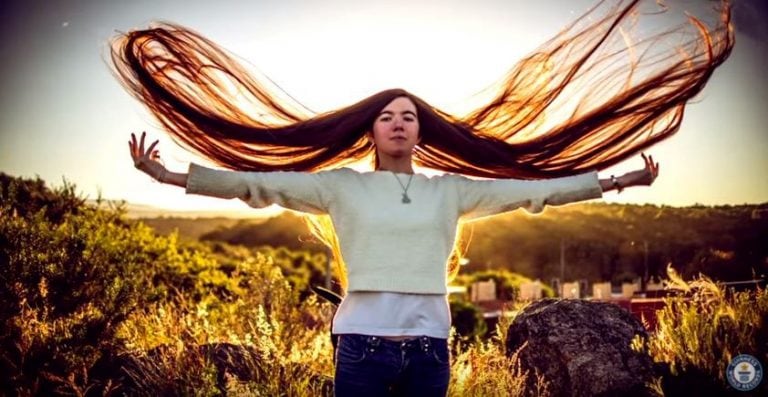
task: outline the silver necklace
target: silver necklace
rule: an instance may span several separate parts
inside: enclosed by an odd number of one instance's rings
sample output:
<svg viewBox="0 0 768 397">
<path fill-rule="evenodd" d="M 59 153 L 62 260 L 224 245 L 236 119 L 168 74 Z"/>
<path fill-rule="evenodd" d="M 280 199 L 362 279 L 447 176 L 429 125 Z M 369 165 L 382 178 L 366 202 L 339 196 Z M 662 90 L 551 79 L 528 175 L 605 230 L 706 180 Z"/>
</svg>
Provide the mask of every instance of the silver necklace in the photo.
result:
<svg viewBox="0 0 768 397">
<path fill-rule="evenodd" d="M 407 192 L 412 180 L 414 174 L 410 174 L 408 181 L 406 185 L 403 185 L 396 173 L 392 172 L 392 173 L 395 177 L 403 190 L 402 196 L 402 200 L 401 200 L 403 204 L 407 204 L 411 202 L 411 200 L 408 196 Z"/>
</svg>

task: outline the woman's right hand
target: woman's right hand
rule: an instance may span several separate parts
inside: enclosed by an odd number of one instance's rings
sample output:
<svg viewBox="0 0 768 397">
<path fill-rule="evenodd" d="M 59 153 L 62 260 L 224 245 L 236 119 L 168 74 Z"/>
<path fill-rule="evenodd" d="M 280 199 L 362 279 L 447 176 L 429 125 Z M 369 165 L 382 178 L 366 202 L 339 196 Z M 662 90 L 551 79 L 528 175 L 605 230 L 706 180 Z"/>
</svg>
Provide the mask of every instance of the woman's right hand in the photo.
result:
<svg viewBox="0 0 768 397">
<path fill-rule="evenodd" d="M 159 162 L 159 151 L 154 148 L 159 142 L 159 140 L 154 141 L 145 151 L 145 142 L 146 132 L 142 132 L 140 141 L 138 143 L 134 133 L 131 133 L 131 139 L 129 142 L 130 153 L 136 168 L 147 174 L 151 177 L 161 182 L 162 177 L 166 171 L 164 165 Z"/>
</svg>

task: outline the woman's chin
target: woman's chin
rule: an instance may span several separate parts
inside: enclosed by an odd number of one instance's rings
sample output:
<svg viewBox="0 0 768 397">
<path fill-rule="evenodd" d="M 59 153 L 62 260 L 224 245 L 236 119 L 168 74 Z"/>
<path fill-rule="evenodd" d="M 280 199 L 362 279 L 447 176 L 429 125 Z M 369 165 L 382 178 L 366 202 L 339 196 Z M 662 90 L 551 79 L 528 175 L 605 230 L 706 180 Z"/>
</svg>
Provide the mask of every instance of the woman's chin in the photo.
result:
<svg viewBox="0 0 768 397">
<path fill-rule="evenodd" d="M 412 151 L 410 148 L 406 148 L 402 147 L 400 148 L 393 148 L 389 150 L 383 151 L 383 155 L 384 154 L 389 157 L 395 158 L 399 158 L 408 157 Z"/>
</svg>

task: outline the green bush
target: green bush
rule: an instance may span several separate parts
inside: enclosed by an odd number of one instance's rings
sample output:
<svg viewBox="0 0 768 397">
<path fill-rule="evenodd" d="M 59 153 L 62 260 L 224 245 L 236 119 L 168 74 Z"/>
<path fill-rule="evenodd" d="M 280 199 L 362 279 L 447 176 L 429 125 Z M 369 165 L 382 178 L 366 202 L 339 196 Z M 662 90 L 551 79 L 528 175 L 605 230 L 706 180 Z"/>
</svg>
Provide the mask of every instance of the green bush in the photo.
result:
<svg viewBox="0 0 768 397">
<path fill-rule="evenodd" d="M 14 215 L 29 218 L 41 212 L 45 219 L 56 224 L 60 223 L 65 215 L 77 214 L 84 206 L 85 200 L 75 194 L 75 186 L 65 181 L 62 187 L 52 190 L 47 188 L 44 181 L 38 177 L 34 180 L 29 179 L 15 178 L 4 173 L 0 172 L 0 207 L 10 215 Z"/>
<path fill-rule="evenodd" d="M 483 336 L 487 330 L 487 326 L 483 316 L 482 312 L 478 307 L 471 303 L 460 299 L 450 299 L 450 307 L 452 319 L 452 327 L 456 328 L 456 333 L 463 337 L 471 338 Z"/>
<path fill-rule="evenodd" d="M 180 243 L 176 235 L 160 237 L 141 222 L 128 222 L 120 208 L 107 209 L 86 205 L 70 185 L 50 191 L 41 182 L 3 177 L 0 187 L 0 298 L 4 304 L 0 307 L 0 395 L 97 395 L 115 393 L 128 382 L 149 394 L 158 390 L 177 395 L 191 394 L 220 395 L 223 386 L 259 390 L 273 396 L 290 384 L 303 385 L 304 391 L 323 386 L 331 369 L 329 326 L 331 308 L 310 297 L 301 303 L 273 259 L 240 247 L 211 243 Z M 198 353 L 206 347 L 224 343 L 254 348 L 260 359 L 242 369 L 253 373 L 254 387 L 236 383 L 217 371 L 211 358 Z M 114 362 L 134 356 L 131 373 L 121 372 Z M 305 257 L 285 252 L 286 257 Z"/>
<path fill-rule="evenodd" d="M 298 299 L 303 300 L 314 294 L 309 287 L 312 285 L 324 285 L 327 271 L 327 255 L 322 252 L 315 252 L 304 249 L 291 249 L 284 247 L 259 246 L 253 249 L 257 255 L 263 255 L 269 258 L 275 265 L 279 266 L 287 280 L 296 294 Z"/>
<path fill-rule="evenodd" d="M 83 200 L 76 197 L 72 185 L 56 191 L 45 190 L 44 185 L 29 181 L 4 179 L 0 201 L 0 266 L 4 274 L 0 283 L 0 311 L 1 383 L 14 385 L 14 393 L 25 394 L 39 392 L 41 388 L 64 393 L 74 393 L 86 388 L 88 368 L 116 343 L 114 338 L 117 328 L 135 308 L 149 298 L 146 274 L 161 255 L 163 242 L 155 239 L 149 228 L 123 223 L 120 210 L 99 210 L 85 205 Z"/>
</svg>

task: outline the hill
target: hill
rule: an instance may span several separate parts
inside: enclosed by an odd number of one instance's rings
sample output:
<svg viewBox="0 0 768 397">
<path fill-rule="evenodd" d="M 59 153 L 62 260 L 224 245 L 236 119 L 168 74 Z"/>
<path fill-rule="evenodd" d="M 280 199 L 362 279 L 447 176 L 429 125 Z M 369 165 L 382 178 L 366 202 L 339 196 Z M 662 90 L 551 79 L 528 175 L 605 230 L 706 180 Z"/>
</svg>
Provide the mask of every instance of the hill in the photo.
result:
<svg viewBox="0 0 768 397">
<path fill-rule="evenodd" d="M 465 256 L 470 260 L 466 270 L 502 268 L 547 281 L 552 278 L 623 281 L 642 276 L 664 276 L 667 264 L 671 264 L 687 278 L 701 272 L 720 280 L 748 279 L 768 271 L 768 215 L 768 204 L 725 206 L 701 206 L 681 207 L 588 203 L 549 208 L 537 216 L 518 211 L 467 223 L 463 238 L 471 240 Z M 255 220 L 220 218 L 200 218 L 196 219 L 164 218 L 141 219 L 163 234 L 175 229 L 185 238 L 220 241 L 249 246 L 270 245 L 318 251 L 323 249 L 311 237 L 301 217 L 289 212 L 272 218 Z"/>
</svg>

